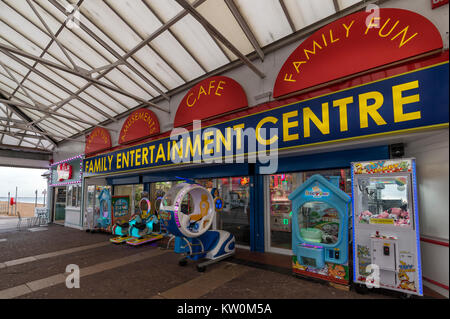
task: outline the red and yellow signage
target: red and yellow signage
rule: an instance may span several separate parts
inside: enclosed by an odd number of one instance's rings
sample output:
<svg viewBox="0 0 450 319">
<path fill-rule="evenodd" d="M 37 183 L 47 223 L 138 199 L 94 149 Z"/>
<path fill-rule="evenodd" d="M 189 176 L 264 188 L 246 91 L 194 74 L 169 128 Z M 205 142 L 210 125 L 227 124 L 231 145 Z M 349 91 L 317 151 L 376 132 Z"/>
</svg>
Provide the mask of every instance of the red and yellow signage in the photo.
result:
<svg viewBox="0 0 450 319">
<path fill-rule="evenodd" d="M 449 0 L 431 0 L 432 8 L 433 9 L 434 9 L 449 3 Z"/>
<path fill-rule="evenodd" d="M 98 127 L 96 127 L 90 134 L 86 136 L 85 153 L 86 155 L 105 150 L 110 149 L 112 145 L 109 131 L 104 128 Z"/>
<path fill-rule="evenodd" d="M 57 180 L 60 181 L 68 180 L 72 178 L 72 165 L 66 163 L 62 163 L 62 164 L 57 165 Z"/>
<path fill-rule="evenodd" d="M 124 123 L 121 130 L 118 143 L 121 144 L 125 144 L 158 134 L 160 133 L 160 127 L 158 119 L 154 113 L 146 108 L 142 108 L 137 110 L 130 114 Z"/>
<path fill-rule="evenodd" d="M 174 127 L 179 127 L 187 124 L 191 124 L 195 120 L 200 120 L 209 118 L 214 116 L 243 108 L 248 106 L 246 95 L 242 87 L 233 79 L 223 76 L 215 76 L 206 79 L 200 82 L 192 88 L 189 91 L 184 97 L 179 106 L 174 121 Z"/>
<path fill-rule="evenodd" d="M 426 18 L 416 13 L 407 10 L 390 8 L 382 8 L 377 12 L 358 12 L 340 19 L 320 29 L 302 43 L 289 57 L 278 74 L 273 91 L 273 96 L 278 97 L 355 74 L 438 49 L 443 47 L 441 35 L 434 25 Z"/>
</svg>

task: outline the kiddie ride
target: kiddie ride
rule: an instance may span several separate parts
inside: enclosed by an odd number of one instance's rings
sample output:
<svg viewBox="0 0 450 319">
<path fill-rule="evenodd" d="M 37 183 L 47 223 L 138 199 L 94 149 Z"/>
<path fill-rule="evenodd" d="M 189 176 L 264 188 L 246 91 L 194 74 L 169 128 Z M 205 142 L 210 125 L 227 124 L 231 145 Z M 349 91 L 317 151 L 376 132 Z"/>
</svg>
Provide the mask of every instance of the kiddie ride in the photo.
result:
<svg viewBox="0 0 450 319">
<path fill-rule="evenodd" d="M 294 274 L 323 280 L 343 285 L 349 285 L 348 248 L 348 222 L 350 198 L 346 193 L 339 189 L 339 177 L 331 177 L 333 183 L 317 173 L 311 177 L 287 197 L 292 201 L 292 244 L 293 256 L 292 265 Z"/>
<path fill-rule="evenodd" d="M 111 242 L 117 244 L 126 243 L 133 246 L 137 246 L 156 241 L 164 237 L 162 234 L 153 232 L 153 226 L 159 222 L 157 217 L 155 214 L 151 214 L 151 203 L 147 197 L 147 193 L 144 193 L 142 198 L 139 203 L 139 214 L 134 214 L 128 222 L 124 222 L 118 221 L 112 228 L 112 234 L 119 236 L 110 239 Z"/>
<path fill-rule="evenodd" d="M 160 209 L 160 217 L 162 223 L 169 233 L 174 236 L 169 241 L 168 248 L 171 242 L 175 237 L 175 252 L 183 254 L 185 256 L 179 261 L 179 265 L 183 266 L 187 264 L 188 259 L 197 260 L 204 258 L 208 259 L 207 261 L 197 264 L 197 270 L 201 272 L 205 270 L 206 266 L 232 256 L 235 251 L 235 237 L 228 232 L 221 230 L 209 230 L 216 211 L 223 206 L 219 197 L 213 198 L 210 192 L 202 186 L 192 183 L 182 183 L 176 185 L 167 192 L 163 198 Z M 214 194 L 218 193 L 213 190 Z"/>
</svg>

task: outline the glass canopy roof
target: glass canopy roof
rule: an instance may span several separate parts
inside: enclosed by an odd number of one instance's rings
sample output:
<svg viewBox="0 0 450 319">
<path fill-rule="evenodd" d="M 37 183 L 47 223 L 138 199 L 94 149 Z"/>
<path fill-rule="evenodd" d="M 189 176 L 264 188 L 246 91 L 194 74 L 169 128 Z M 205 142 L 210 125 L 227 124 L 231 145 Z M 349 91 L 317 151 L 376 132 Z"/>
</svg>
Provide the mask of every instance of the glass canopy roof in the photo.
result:
<svg viewBox="0 0 450 319">
<path fill-rule="evenodd" d="M 102 126 L 117 120 L 137 107 L 148 107 L 158 114 L 169 111 L 153 102 L 157 99 L 170 99 L 173 90 L 187 83 L 193 84 L 219 68 L 224 67 L 239 59 L 261 78 L 265 74 L 255 66 L 248 56 L 255 53 L 259 59 L 264 60 L 264 49 L 276 41 L 293 35 L 308 26 L 360 2 L 355 0 L 123 0 L 0 0 L 0 148 L 4 148 L 50 152 L 63 140 L 84 141 L 83 136 L 96 126 Z"/>
</svg>

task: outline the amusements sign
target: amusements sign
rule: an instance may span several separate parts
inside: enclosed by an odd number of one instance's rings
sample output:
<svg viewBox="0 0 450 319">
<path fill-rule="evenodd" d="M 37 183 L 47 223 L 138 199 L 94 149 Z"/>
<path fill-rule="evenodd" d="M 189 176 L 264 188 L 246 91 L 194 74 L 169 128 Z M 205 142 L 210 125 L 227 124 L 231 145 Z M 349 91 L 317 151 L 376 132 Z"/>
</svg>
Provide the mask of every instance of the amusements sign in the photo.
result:
<svg viewBox="0 0 450 319">
<path fill-rule="evenodd" d="M 129 171 L 174 165 L 190 162 L 227 158 L 230 153 L 234 156 L 264 152 L 271 147 L 278 151 L 338 141 L 409 132 L 425 129 L 448 127 L 449 117 L 449 91 L 441 88 L 449 86 L 449 61 L 382 80 L 381 80 L 257 113 L 217 124 L 212 127 L 204 127 L 172 138 L 168 137 L 93 157 L 84 159 L 84 172 L 89 175 Z M 246 129 L 254 130 L 254 138 L 245 138 Z M 275 130 L 274 134 L 266 135 L 261 129 L 266 129 L 268 134 L 271 128 Z"/>
<path fill-rule="evenodd" d="M 273 96 L 278 97 L 282 96 L 345 77 L 435 50 L 443 47 L 441 35 L 434 25 L 424 17 L 418 14 L 407 10 L 390 8 L 382 8 L 377 12 L 358 12 L 337 20 L 320 29 L 307 39 L 291 54 L 282 67 L 277 77 L 274 87 Z"/>
<path fill-rule="evenodd" d="M 119 137 L 118 144 L 127 144 L 148 137 L 155 135 L 160 133 L 160 127 L 158 119 L 154 113 L 147 109 L 143 108 L 137 110 L 130 114 L 123 124 Z"/>
<path fill-rule="evenodd" d="M 179 127 L 187 124 L 191 124 L 195 120 L 200 120 L 209 118 L 220 114 L 224 114 L 236 110 L 241 109 L 248 106 L 246 95 L 242 87 L 233 79 L 223 76 L 213 76 L 202 81 L 189 90 L 179 105 L 174 121 L 174 127 Z"/>
</svg>

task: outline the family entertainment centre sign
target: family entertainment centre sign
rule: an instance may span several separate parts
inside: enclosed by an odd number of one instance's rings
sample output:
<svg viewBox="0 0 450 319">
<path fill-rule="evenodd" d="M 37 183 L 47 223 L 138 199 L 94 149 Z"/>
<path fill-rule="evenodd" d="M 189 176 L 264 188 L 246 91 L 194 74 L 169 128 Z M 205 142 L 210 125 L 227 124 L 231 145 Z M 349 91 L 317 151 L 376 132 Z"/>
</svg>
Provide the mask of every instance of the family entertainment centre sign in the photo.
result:
<svg viewBox="0 0 450 319">
<path fill-rule="evenodd" d="M 210 160 L 221 160 L 256 154 L 261 152 L 266 153 L 268 149 L 279 151 L 326 143 L 434 128 L 448 127 L 449 117 L 448 103 L 449 99 L 449 91 L 441 89 L 449 86 L 449 67 L 447 61 L 442 63 L 351 88 L 290 104 L 220 123 L 213 126 L 197 128 L 192 131 L 183 130 L 178 134 L 89 158 L 85 158 L 83 166 L 85 174 L 90 175 L 141 170 L 156 167 L 161 167 Z"/>
</svg>

